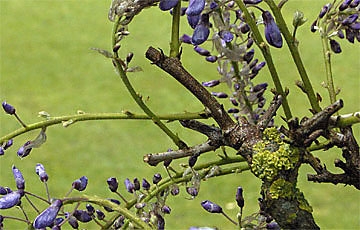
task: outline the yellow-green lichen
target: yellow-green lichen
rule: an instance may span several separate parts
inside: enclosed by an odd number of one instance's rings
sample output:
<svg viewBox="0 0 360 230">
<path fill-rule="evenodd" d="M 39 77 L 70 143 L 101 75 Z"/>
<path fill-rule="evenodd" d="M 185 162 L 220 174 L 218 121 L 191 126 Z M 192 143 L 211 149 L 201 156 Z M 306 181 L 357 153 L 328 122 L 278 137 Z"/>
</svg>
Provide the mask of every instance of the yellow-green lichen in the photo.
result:
<svg viewBox="0 0 360 230">
<path fill-rule="evenodd" d="M 261 179 L 271 181 L 277 175 L 280 170 L 288 170 L 294 167 L 299 158 L 299 154 L 297 149 L 292 147 L 288 144 L 283 141 L 277 129 L 272 127 L 264 130 L 262 140 L 254 145 L 253 148 L 254 155 L 253 156 L 251 168 L 254 174 Z"/>
<path fill-rule="evenodd" d="M 294 184 L 287 181 L 283 179 L 279 179 L 272 183 L 272 184 L 270 187 L 270 195 L 272 199 L 286 198 L 290 199 L 294 198 L 294 197 L 296 193 L 296 189 Z"/>
<path fill-rule="evenodd" d="M 269 195 L 270 195 L 272 199 L 277 199 L 281 198 L 285 199 L 290 200 L 296 199 L 299 205 L 299 208 L 308 212 L 310 213 L 314 210 L 312 208 L 305 198 L 302 192 L 297 188 L 295 183 L 292 183 L 285 180 L 281 178 L 282 179 L 278 179 L 271 184 L 269 191 Z"/>
</svg>

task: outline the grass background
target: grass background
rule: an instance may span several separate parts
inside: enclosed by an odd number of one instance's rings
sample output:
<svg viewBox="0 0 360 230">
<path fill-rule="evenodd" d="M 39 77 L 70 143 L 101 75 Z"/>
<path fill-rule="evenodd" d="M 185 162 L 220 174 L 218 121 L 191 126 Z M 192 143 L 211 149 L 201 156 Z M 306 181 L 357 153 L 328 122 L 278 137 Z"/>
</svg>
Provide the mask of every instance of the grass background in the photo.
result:
<svg viewBox="0 0 360 230">
<path fill-rule="evenodd" d="M 119 112 L 126 110 L 141 112 L 131 98 L 114 71 L 110 61 L 90 50 L 91 47 L 111 49 L 111 34 L 112 24 L 106 19 L 110 1 L 82 0 L 50 1 L 0 0 L 0 99 L 15 105 L 19 115 L 27 123 L 38 122 L 37 112 L 44 110 L 55 116 L 76 113 L 77 109 L 87 112 Z M 39 131 L 28 133 L 16 138 L 14 146 L 0 158 L 0 185 L 15 188 L 10 165 L 15 164 L 25 175 L 28 191 L 45 195 L 44 188 L 33 171 L 37 162 L 44 164 L 50 177 L 49 186 L 53 197 L 62 197 L 71 186 L 72 181 L 85 174 L 89 179 L 89 185 L 85 193 L 110 197 L 114 196 L 107 190 L 106 179 L 115 175 L 120 181 L 134 177 L 151 179 L 155 172 L 165 173 L 162 167 L 149 167 L 142 162 L 142 156 L 147 153 L 164 151 L 175 146 L 155 125 L 148 121 L 119 121 L 84 122 L 66 128 L 52 127 L 47 130 L 48 140 L 40 149 L 34 149 L 30 156 L 22 160 L 16 156 L 16 150 L 26 141 L 35 137 Z M 143 56 L 148 46 L 160 47 L 168 52 L 170 17 L 168 12 L 161 12 L 156 8 L 144 10 L 129 26 L 131 34 L 122 44 L 121 52 L 124 56 L 131 51 L 135 54 L 133 65 L 140 65 L 146 71 L 129 75 L 134 87 L 145 97 L 149 97 L 147 104 L 157 113 L 165 113 L 202 110 L 202 105 L 189 93 L 170 77 L 151 65 Z M 245 216 L 258 210 L 257 201 L 260 182 L 248 172 L 221 178 L 216 178 L 202 183 L 200 195 L 191 202 L 182 187 L 180 197 L 168 199 L 168 204 L 173 209 L 167 220 L 167 229 L 185 229 L 191 226 L 217 226 L 224 230 L 234 228 L 222 216 L 205 213 L 199 204 L 203 199 L 209 199 L 223 206 L 229 215 L 235 217 L 238 209 L 234 208 L 234 197 L 237 186 L 244 186 L 246 202 Z M 360 197 L 358 191 L 348 186 L 310 183 L 306 181 L 306 173 L 314 173 L 309 166 L 302 166 L 298 184 L 312 206 L 317 223 L 324 229 L 360 229 Z M 323 96 L 322 106 L 328 105 L 327 92 L 320 84 L 324 79 L 324 68 L 319 37 L 309 32 L 309 26 L 321 8 L 327 1 L 293 1 L 287 3 L 283 11 L 289 22 L 295 9 L 303 11 L 309 20 L 298 32 L 301 53 L 315 89 Z M 359 45 L 341 41 L 343 53 L 333 57 L 334 65 L 335 84 L 343 89 L 339 97 L 344 98 L 345 106 L 340 113 L 348 113 L 359 110 Z M 307 99 L 294 85 L 294 81 L 299 78 L 294 65 L 288 56 L 289 52 L 285 48 L 272 51 L 283 84 L 290 88 L 289 100 L 293 112 L 297 117 L 309 116 Z M 203 62 L 188 46 L 184 46 L 182 62 L 188 70 L 201 81 L 217 78 L 215 65 Z M 167 125 L 190 145 L 205 141 L 204 137 L 183 129 L 174 121 Z M 0 136 L 19 128 L 19 124 L 11 117 L 2 113 L 0 117 Z M 324 160 L 328 168 L 333 169 L 333 160 L 341 155 L 338 150 L 324 152 L 320 151 L 314 154 Z M 20 229 L 23 225 L 12 221 L 5 221 L 5 229 Z M 260 82 L 271 82 L 268 72 L 264 71 L 256 78 Z M 21 216 L 20 210 L 10 211 L 1 211 L 0 215 L 11 214 Z M 199 159 L 205 161 L 215 157 L 213 152 Z M 181 32 L 191 32 L 185 22 Z M 93 225 L 81 225 L 85 228 L 97 228 Z M 359 127 L 354 131 L 359 138 Z M 183 161 L 176 161 L 174 166 Z"/>
</svg>

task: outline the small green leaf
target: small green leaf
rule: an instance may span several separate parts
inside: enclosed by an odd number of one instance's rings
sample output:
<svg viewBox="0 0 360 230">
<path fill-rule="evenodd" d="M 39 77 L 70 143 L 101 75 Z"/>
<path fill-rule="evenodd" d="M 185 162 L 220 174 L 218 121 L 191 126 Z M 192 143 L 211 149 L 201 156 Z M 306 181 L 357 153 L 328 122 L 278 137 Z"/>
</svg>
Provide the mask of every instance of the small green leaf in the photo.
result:
<svg viewBox="0 0 360 230">
<path fill-rule="evenodd" d="M 302 12 L 298 10 L 296 10 L 294 14 L 293 21 L 293 26 L 296 28 L 304 24 L 307 20 L 307 18 L 305 18 L 303 12 Z"/>
<path fill-rule="evenodd" d="M 98 48 L 93 48 L 95 47 L 91 48 L 92 50 L 96 51 L 101 54 L 107 58 L 113 58 L 113 57 L 112 53 L 106 50 Z"/>
</svg>

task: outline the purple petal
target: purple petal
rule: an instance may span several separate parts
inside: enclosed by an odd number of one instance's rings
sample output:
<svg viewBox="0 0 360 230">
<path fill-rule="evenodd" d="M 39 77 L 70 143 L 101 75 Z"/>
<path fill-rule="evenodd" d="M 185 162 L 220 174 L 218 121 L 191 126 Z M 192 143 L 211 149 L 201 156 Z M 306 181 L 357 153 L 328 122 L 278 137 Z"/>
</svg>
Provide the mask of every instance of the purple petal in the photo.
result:
<svg viewBox="0 0 360 230">
<path fill-rule="evenodd" d="M 195 45 L 199 45 L 203 43 L 208 39 L 210 32 L 209 28 L 203 24 L 201 23 L 196 26 L 194 32 L 192 36 L 192 43 Z"/>
<path fill-rule="evenodd" d="M 59 211 L 61 206 L 62 206 L 62 201 L 60 200 L 55 200 L 51 205 L 40 214 L 38 215 L 34 221 L 33 226 L 36 229 L 40 229 L 45 228 L 51 226 L 54 222 Z"/>
<path fill-rule="evenodd" d="M 265 27 L 265 37 L 269 44 L 277 48 L 281 48 L 282 46 L 282 38 L 281 33 L 278 27 L 269 11 L 264 11 L 262 15 L 264 21 Z"/>
<path fill-rule="evenodd" d="M 205 0 L 190 0 L 189 3 L 188 7 L 185 13 L 190 16 L 199 15 L 200 15 L 203 10 L 205 6 Z"/>
<path fill-rule="evenodd" d="M 169 10 L 173 8 L 177 5 L 178 1 L 179 0 L 161 0 L 159 4 L 159 6 L 160 10 L 165 11 Z"/>
</svg>

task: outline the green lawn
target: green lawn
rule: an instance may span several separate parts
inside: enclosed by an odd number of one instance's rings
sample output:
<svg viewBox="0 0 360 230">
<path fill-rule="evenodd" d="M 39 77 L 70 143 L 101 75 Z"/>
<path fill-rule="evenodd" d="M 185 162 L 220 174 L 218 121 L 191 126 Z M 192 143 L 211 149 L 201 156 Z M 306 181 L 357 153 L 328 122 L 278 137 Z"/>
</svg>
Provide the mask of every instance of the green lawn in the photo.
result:
<svg viewBox="0 0 360 230">
<path fill-rule="evenodd" d="M 53 1 L 0 0 L 0 99 L 15 105 L 19 115 L 27 124 L 41 120 L 37 116 L 38 111 L 46 111 L 54 116 L 73 114 L 78 110 L 89 112 L 118 112 L 125 111 L 142 112 L 133 101 L 115 72 L 110 61 L 90 49 L 92 47 L 111 49 L 111 37 L 112 23 L 106 19 L 110 1 L 81 0 Z M 35 175 L 34 166 L 39 162 L 44 164 L 50 177 L 49 185 L 52 197 L 61 197 L 70 189 L 72 181 L 85 174 L 89 179 L 89 185 L 85 193 L 113 197 L 107 187 L 106 178 L 116 176 L 122 182 L 125 178 L 144 177 L 150 180 L 156 171 L 166 175 L 162 166 L 152 167 L 143 164 L 142 157 L 145 153 L 165 151 L 176 147 L 162 131 L 149 121 L 118 121 L 80 122 L 67 128 L 51 127 L 47 130 L 48 140 L 40 149 L 34 149 L 30 156 L 22 160 L 15 155 L 17 150 L 25 141 L 35 138 L 37 131 L 16 138 L 14 146 L 0 158 L 0 185 L 15 188 L 10 166 L 14 163 L 25 175 L 28 191 L 45 195 L 43 186 Z M 130 75 L 130 80 L 142 95 L 149 98 L 146 102 L 152 110 L 159 114 L 188 111 L 200 111 L 204 107 L 194 97 L 170 77 L 152 65 L 143 57 L 148 46 L 161 47 L 167 54 L 169 41 L 170 17 L 168 13 L 160 13 L 156 7 L 140 14 L 129 27 L 131 34 L 122 44 L 121 51 L 124 57 L 130 50 L 135 54 L 133 64 L 141 66 L 145 71 Z M 185 229 L 195 225 L 217 226 L 223 229 L 232 229 L 233 225 L 224 221 L 223 216 L 205 213 L 199 204 L 205 198 L 221 204 L 229 215 L 235 217 L 237 211 L 233 206 L 236 187 L 243 186 L 245 193 L 245 216 L 258 210 L 257 201 L 260 182 L 248 172 L 222 178 L 213 179 L 202 183 L 200 194 L 195 200 L 189 200 L 183 187 L 179 196 L 168 201 L 173 211 L 167 220 L 167 229 Z M 298 184 L 313 207 L 317 223 L 324 229 L 360 229 L 360 194 L 355 188 L 341 185 L 315 184 L 306 181 L 306 173 L 313 173 L 310 167 L 303 166 Z M 320 84 L 325 80 L 320 38 L 309 32 L 310 25 L 326 1 L 310 1 L 290 0 L 283 10 L 290 21 L 295 8 L 301 9 L 310 20 L 299 30 L 300 50 L 314 86 L 324 99 L 322 106 L 328 105 L 327 92 Z M 335 84 L 343 89 L 339 97 L 344 98 L 345 106 L 341 113 L 348 113 L 359 110 L 359 43 L 352 45 L 342 41 L 343 54 L 332 58 L 337 63 L 334 67 Z M 299 78 L 294 65 L 289 58 L 288 51 L 284 49 L 272 51 L 281 78 L 290 91 L 289 100 L 294 114 L 298 116 L 311 115 L 308 111 L 309 105 L 305 97 L 294 85 L 294 81 Z M 216 79 L 216 65 L 200 61 L 189 46 L 184 46 L 182 63 L 201 81 Z M 190 145 L 201 143 L 205 138 L 183 129 L 176 121 L 167 125 Z M 10 116 L 0 113 L 0 137 L 18 128 L 19 124 Z M 341 158 L 339 150 L 314 153 L 325 161 L 328 168 L 333 169 L 333 159 Z M 13 221 L 5 221 L 5 229 L 19 229 L 21 225 Z M 257 77 L 259 82 L 271 82 L 268 73 L 264 71 Z M 212 159 L 216 153 L 207 153 L 200 161 Z M 190 32 L 185 22 L 182 31 Z M 172 163 L 175 167 L 184 160 Z M 360 134 L 356 126 L 356 138 Z M 21 215 L 17 209 L 13 214 Z M 3 216 L 9 212 L 0 211 Z M 230 149 L 228 154 L 235 154 Z"/>
</svg>

